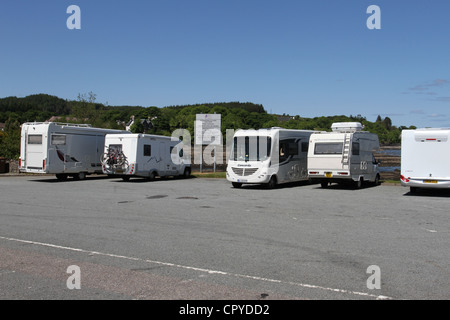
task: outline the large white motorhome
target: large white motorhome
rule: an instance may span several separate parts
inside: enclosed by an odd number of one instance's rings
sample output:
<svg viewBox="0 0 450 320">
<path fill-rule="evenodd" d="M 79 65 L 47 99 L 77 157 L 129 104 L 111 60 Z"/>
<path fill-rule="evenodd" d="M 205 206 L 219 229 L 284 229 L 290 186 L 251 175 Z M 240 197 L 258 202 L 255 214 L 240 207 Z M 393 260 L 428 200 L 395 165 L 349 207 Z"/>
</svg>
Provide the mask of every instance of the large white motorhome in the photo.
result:
<svg viewBox="0 0 450 320">
<path fill-rule="evenodd" d="M 332 124 L 332 132 L 325 132 L 315 133 L 311 135 L 308 156 L 308 173 L 312 182 L 320 182 L 322 187 L 326 187 L 331 183 L 340 183 L 351 182 L 358 188 L 362 187 L 363 182 L 368 181 L 378 184 L 380 177 L 378 163 L 375 159 L 373 154 L 379 147 L 379 140 L 377 134 L 364 131 L 361 123 L 355 122 L 342 122 Z"/>
<path fill-rule="evenodd" d="M 106 174 L 121 177 L 124 181 L 128 181 L 132 176 L 139 177 L 143 177 L 152 180 L 157 177 L 174 176 L 190 177 L 191 171 L 190 158 L 184 154 L 181 141 L 170 137 L 156 135 L 142 134 L 110 134 L 106 136 L 104 153 L 101 160 L 103 172 Z"/>
<path fill-rule="evenodd" d="M 99 160 L 103 152 L 105 136 L 109 133 L 117 133 L 126 131 L 99 128 L 95 128 L 85 124 L 68 124 L 49 122 L 41 123 L 36 122 L 32 123 L 24 123 L 21 127 L 21 148 L 19 162 L 19 168 L 20 172 L 32 173 L 55 174 L 58 180 L 65 180 L 70 176 L 76 179 L 83 179 L 89 174 L 98 173 L 102 174 L 102 168 Z"/>
<path fill-rule="evenodd" d="M 293 130 L 274 127 L 269 129 L 249 130 L 239 130 L 234 134 L 233 141 L 230 152 L 230 157 L 227 166 L 227 180 L 230 181 L 235 188 L 239 188 L 244 184 L 264 184 L 270 188 L 274 187 L 278 184 L 308 180 L 307 167 L 307 156 L 309 137 L 315 131 L 303 130 Z"/>
<path fill-rule="evenodd" d="M 415 192 L 419 188 L 450 188 L 450 128 L 423 128 L 425 129 L 405 130 L 402 131 L 401 153 L 401 184 L 406 187 L 410 187 L 411 192 Z"/>
</svg>

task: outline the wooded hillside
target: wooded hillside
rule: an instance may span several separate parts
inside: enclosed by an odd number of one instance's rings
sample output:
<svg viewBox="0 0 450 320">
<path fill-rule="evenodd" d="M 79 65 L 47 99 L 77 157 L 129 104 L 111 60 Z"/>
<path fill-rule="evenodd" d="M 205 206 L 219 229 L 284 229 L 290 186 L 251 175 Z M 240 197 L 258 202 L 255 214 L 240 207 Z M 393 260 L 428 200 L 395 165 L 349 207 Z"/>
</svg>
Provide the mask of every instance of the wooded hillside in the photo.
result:
<svg viewBox="0 0 450 320">
<path fill-rule="evenodd" d="M 251 129 L 267 128 L 277 126 L 292 129 L 321 130 L 329 131 L 333 122 L 360 122 L 365 126 L 365 130 L 379 134 L 381 144 L 396 144 L 400 143 L 401 130 L 407 128 L 393 126 L 390 118 L 383 118 L 379 116 L 373 123 L 360 115 L 353 116 L 337 115 L 306 118 L 301 116 L 302 108 L 298 109 L 298 115 L 282 115 L 268 114 L 262 105 L 249 102 L 221 102 L 198 104 L 160 107 L 124 106 L 111 106 L 96 102 L 96 95 L 91 92 L 87 94 L 79 94 L 77 100 L 71 101 L 45 94 L 31 95 L 23 98 L 9 97 L 0 99 L 0 123 L 4 123 L 4 129 L 0 133 L 0 157 L 5 157 L 9 159 L 17 159 L 20 152 L 20 125 L 25 122 L 43 122 L 51 119 L 56 122 L 87 123 L 97 127 L 123 129 L 133 115 L 136 120 L 131 129 L 134 132 L 144 132 L 170 136 L 173 131 L 180 128 L 189 129 L 193 138 L 194 132 L 194 122 L 197 114 L 217 113 L 222 115 L 222 129 L 224 134 L 227 129 Z M 139 121 L 145 118 L 151 126 L 146 126 Z"/>
</svg>

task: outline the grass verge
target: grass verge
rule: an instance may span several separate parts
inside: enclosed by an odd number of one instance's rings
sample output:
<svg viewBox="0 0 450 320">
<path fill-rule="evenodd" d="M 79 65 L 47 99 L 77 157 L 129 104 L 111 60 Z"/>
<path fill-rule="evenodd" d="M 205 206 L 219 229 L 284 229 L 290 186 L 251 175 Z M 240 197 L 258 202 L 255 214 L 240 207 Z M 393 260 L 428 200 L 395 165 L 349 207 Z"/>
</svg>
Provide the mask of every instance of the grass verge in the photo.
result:
<svg viewBox="0 0 450 320">
<path fill-rule="evenodd" d="M 197 172 L 193 172 L 192 175 L 193 176 L 197 178 L 226 178 L 226 172 L 201 172 L 203 173 Z"/>
</svg>

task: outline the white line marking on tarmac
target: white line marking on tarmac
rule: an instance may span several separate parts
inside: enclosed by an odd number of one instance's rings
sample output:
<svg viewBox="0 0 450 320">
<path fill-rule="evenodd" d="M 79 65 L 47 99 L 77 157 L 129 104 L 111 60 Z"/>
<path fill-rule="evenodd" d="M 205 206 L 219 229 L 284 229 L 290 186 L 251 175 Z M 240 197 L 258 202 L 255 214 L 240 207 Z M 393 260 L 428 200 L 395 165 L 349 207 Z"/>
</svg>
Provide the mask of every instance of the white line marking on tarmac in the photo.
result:
<svg viewBox="0 0 450 320">
<path fill-rule="evenodd" d="M 63 246 L 52 244 L 6 237 L 0 236 L 0 239 L 28 244 L 48 247 L 58 249 L 90 254 L 91 255 L 96 255 L 116 258 L 149 263 L 156 264 L 164 266 L 196 271 L 211 274 L 216 274 L 234 277 L 274 283 L 285 284 L 306 288 L 322 290 L 347 294 L 368 297 L 380 300 L 389 300 L 394 298 L 382 295 L 377 295 L 361 292 L 343 289 L 339 289 L 320 286 L 301 283 L 288 281 L 284 281 L 273 279 L 256 276 L 246 275 L 214 270 L 202 268 L 180 265 L 171 263 L 139 258 L 120 255 L 86 250 L 82 249 Z"/>
</svg>

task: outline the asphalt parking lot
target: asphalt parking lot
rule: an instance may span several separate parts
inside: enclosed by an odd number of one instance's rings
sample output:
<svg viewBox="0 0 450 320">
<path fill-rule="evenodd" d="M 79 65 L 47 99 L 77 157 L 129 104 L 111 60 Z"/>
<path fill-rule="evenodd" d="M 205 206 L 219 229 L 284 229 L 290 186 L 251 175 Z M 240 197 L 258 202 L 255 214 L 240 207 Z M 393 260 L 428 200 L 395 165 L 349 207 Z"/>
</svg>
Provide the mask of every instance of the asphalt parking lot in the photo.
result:
<svg viewBox="0 0 450 320">
<path fill-rule="evenodd" d="M 93 175 L 82 181 L 57 182 L 53 176 L 0 177 L 0 299 L 181 299 L 185 300 L 258 299 L 290 300 L 303 299 L 450 299 L 449 253 L 450 234 L 450 193 L 445 191 L 410 193 L 408 189 L 398 186 L 367 186 L 358 190 L 333 185 L 327 189 L 305 183 L 284 186 L 271 190 L 251 185 L 235 190 L 225 179 L 169 179 L 150 181 L 138 179 L 127 182 Z M 69 266 L 78 266 L 80 289 L 69 289 Z"/>
</svg>

